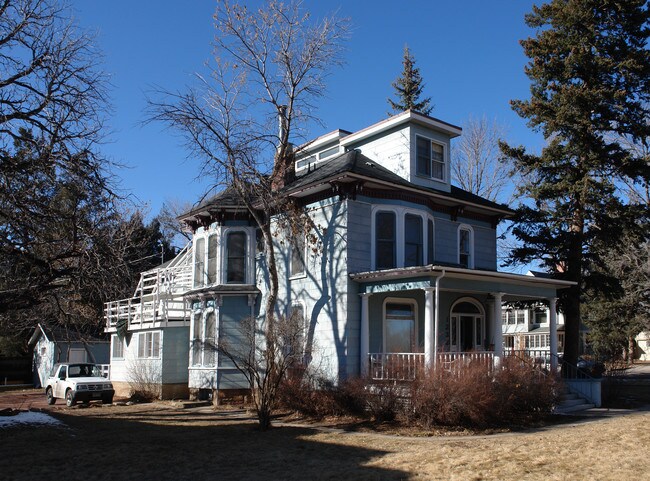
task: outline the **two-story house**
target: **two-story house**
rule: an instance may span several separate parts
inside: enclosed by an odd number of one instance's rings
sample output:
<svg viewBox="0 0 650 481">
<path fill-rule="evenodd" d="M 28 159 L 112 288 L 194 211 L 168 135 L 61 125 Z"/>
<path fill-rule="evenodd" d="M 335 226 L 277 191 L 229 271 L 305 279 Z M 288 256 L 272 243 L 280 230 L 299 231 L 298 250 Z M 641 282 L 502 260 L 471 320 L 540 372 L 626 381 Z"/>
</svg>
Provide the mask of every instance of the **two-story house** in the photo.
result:
<svg viewBox="0 0 650 481">
<path fill-rule="evenodd" d="M 278 193 L 295 198 L 313 220 L 318 247 L 313 249 L 308 239 L 278 236 L 280 308 L 285 314 L 296 310 L 304 315 L 311 364 L 335 382 L 350 376 L 390 377 L 391 365 L 410 370 L 472 354 L 499 361 L 503 355 L 502 304 L 520 301 L 543 300 L 550 306 L 548 320 L 549 332 L 556 333 L 556 291 L 571 284 L 559 280 L 498 272 L 496 257 L 496 226 L 513 211 L 451 185 L 450 142 L 462 133 L 460 127 L 408 110 L 354 133 L 337 129 L 299 148 L 295 164 L 296 177 Z M 228 189 L 180 217 L 193 232 L 192 246 L 184 256 L 191 256 L 191 285 L 182 293 L 187 311 L 183 326 L 188 332 L 188 385 L 191 391 L 247 388 L 243 378 L 229 362 L 208 346 L 228 335 L 236 342 L 236 325 L 247 316 L 262 318 L 267 287 L 265 253 L 258 243 L 255 224 L 234 194 Z M 168 335 L 161 332 L 159 349 L 163 358 Z M 117 331 L 109 314 L 107 331 Z M 556 343 L 551 342 L 550 351 L 557 351 Z M 139 328 L 129 324 L 126 331 Z"/>
</svg>

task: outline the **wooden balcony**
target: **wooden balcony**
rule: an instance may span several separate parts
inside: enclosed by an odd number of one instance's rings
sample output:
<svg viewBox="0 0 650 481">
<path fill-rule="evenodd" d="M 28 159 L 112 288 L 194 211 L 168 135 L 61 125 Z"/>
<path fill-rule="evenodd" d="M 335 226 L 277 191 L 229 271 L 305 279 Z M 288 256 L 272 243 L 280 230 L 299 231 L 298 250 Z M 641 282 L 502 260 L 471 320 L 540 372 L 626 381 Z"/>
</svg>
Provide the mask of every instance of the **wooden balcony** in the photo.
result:
<svg viewBox="0 0 650 481">
<path fill-rule="evenodd" d="M 132 297 L 115 301 L 107 302 L 105 306 L 106 332 L 121 329 L 152 327 L 171 322 L 180 322 L 187 321 L 189 314 L 186 310 L 182 295 L 192 287 L 192 251 L 190 242 L 166 267 L 155 269 L 142 273 L 136 291 Z"/>
</svg>

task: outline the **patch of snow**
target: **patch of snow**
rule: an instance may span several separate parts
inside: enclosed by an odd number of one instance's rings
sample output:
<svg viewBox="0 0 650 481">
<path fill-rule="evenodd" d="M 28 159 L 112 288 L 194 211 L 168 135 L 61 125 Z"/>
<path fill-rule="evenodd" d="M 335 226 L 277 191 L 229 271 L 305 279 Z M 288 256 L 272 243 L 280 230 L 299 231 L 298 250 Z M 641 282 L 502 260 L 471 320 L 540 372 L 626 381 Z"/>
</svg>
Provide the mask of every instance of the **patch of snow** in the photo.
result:
<svg viewBox="0 0 650 481">
<path fill-rule="evenodd" d="M 41 425 L 64 426 L 62 422 L 45 413 L 28 411 L 30 412 L 21 412 L 13 416 L 0 416 L 0 428 L 2 428 L 17 425 L 31 425 L 36 424 Z"/>
</svg>

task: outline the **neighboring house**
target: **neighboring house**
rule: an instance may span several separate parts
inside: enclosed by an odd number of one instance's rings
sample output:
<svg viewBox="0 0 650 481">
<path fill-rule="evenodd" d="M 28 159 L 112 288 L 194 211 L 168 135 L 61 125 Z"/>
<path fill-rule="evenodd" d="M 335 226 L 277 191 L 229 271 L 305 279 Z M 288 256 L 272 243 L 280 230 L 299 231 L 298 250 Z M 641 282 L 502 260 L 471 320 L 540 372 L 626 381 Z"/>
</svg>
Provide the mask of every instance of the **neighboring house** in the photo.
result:
<svg viewBox="0 0 650 481">
<path fill-rule="evenodd" d="M 646 362 L 650 361 L 650 331 L 644 331 L 635 336 L 635 349 L 634 358 L 640 361 Z"/>
<path fill-rule="evenodd" d="M 543 301 L 551 307 L 547 321 L 550 334 L 557 330 L 556 306 L 557 290 L 573 285 L 568 281 L 498 272 L 496 256 L 496 227 L 512 210 L 451 185 L 450 142 L 462 132 L 457 126 L 409 110 L 354 133 L 337 129 L 297 149 L 295 179 L 289 180 L 279 194 L 293 197 L 307 211 L 317 228 L 315 245 L 307 237 L 288 238 L 278 226 L 276 250 L 280 283 L 279 313 L 301 312 L 305 319 L 310 365 L 335 382 L 347 377 L 360 375 L 380 379 L 390 378 L 390 366 L 399 365 L 409 369 L 470 356 L 494 358 L 497 362 L 505 355 L 501 305 L 521 301 Z M 161 352 L 169 342 L 183 342 L 189 361 L 187 383 L 192 392 L 247 388 L 245 380 L 227 360 L 210 348 L 216 341 L 241 342 L 237 335 L 237 324 L 248 315 L 263 320 L 264 300 L 268 290 L 265 253 L 258 241 L 257 227 L 232 191 L 227 189 L 179 218 L 193 231 L 192 247 L 183 254 L 183 263 L 191 258 L 191 284 L 176 285 L 176 295 L 164 302 L 178 302 L 181 290 L 189 311 L 175 323 L 187 335 L 168 339 L 164 324 L 150 324 L 151 332 L 159 334 Z M 109 307 L 107 329 L 118 343 L 115 306 Z M 125 331 L 135 334 L 140 327 L 130 319 Z M 557 352 L 555 342 L 549 350 Z"/>
<path fill-rule="evenodd" d="M 127 396 L 136 390 L 157 385 L 158 395 L 164 398 L 186 398 L 188 394 L 189 314 L 182 296 L 191 286 L 192 264 L 192 249 L 190 244 L 173 259 L 157 268 L 142 273 L 133 297 L 107 303 L 105 312 L 107 321 L 106 332 L 111 334 L 111 379 L 118 396 Z"/>
<path fill-rule="evenodd" d="M 42 387 L 50 374 L 54 365 L 59 362 L 88 362 L 103 365 L 109 365 L 109 341 L 75 331 L 66 329 L 60 327 L 50 328 L 39 323 L 29 341 L 29 345 L 33 350 L 33 381 L 35 387 Z"/>
</svg>

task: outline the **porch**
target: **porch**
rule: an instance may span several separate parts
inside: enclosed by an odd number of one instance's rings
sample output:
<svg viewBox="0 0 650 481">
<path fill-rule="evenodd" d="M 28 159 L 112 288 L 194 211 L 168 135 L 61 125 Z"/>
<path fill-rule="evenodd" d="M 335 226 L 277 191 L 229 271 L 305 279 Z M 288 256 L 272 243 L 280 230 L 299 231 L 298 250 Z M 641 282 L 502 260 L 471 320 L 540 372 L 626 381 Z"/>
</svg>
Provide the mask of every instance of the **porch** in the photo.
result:
<svg viewBox="0 0 650 481">
<path fill-rule="evenodd" d="M 441 366 L 447 370 L 470 363 L 482 362 L 491 368 L 500 363 L 502 358 L 514 354 L 535 360 L 539 364 L 552 370 L 557 367 L 557 290 L 570 286 L 570 282 L 524 275 L 431 265 L 422 267 L 375 271 L 350 275 L 359 284 L 360 308 L 360 374 L 375 379 L 411 379 L 422 370 Z M 521 301 L 544 302 L 549 306 L 549 330 L 550 344 L 546 350 L 536 349 L 516 351 L 504 345 L 502 322 L 502 305 Z"/>
<path fill-rule="evenodd" d="M 364 374 L 370 381 L 412 381 L 423 375 L 425 371 L 425 353 L 368 353 L 368 371 Z M 438 368 L 450 372 L 454 372 L 470 365 L 482 365 L 488 373 L 493 370 L 496 365 L 494 351 L 469 351 L 467 352 L 439 352 L 436 357 L 434 365 Z M 553 368 L 551 350 L 504 350 L 502 357 L 515 357 L 532 364 L 537 368 L 549 373 Z"/>
</svg>

